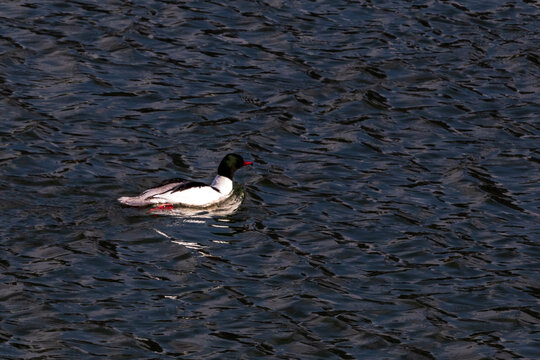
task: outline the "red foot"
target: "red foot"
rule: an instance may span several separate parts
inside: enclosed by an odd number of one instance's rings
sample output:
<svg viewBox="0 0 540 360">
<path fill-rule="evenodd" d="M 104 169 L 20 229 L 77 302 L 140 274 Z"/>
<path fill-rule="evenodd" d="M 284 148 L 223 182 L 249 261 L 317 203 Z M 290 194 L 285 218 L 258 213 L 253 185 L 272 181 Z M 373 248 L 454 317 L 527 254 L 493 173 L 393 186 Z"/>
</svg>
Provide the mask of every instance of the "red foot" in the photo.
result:
<svg viewBox="0 0 540 360">
<path fill-rule="evenodd" d="M 161 204 L 156 207 L 150 209 L 150 211 L 163 210 L 169 210 L 173 209 L 173 205 L 171 204 Z"/>
</svg>

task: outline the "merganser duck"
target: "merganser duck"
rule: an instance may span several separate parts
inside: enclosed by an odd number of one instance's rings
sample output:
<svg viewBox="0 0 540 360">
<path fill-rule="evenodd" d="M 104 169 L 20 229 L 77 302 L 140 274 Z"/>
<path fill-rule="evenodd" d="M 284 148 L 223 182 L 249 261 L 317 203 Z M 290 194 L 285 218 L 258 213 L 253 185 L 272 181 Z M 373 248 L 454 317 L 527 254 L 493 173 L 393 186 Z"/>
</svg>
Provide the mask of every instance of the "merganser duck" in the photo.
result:
<svg viewBox="0 0 540 360">
<path fill-rule="evenodd" d="M 233 176 L 236 170 L 244 166 L 253 164 L 246 161 L 239 155 L 235 154 L 228 154 L 223 159 L 219 165 L 217 174 L 210 186 L 201 182 L 191 181 L 178 178 L 167 180 L 152 188 L 146 190 L 138 196 L 130 197 L 122 197 L 118 198 L 119 202 L 125 205 L 132 206 L 144 206 L 156 204 L 162 204 L 179 205 L 197 207 L 206 207 L 220 202 L 228 198 L 233 193 Z"/>
</svg>

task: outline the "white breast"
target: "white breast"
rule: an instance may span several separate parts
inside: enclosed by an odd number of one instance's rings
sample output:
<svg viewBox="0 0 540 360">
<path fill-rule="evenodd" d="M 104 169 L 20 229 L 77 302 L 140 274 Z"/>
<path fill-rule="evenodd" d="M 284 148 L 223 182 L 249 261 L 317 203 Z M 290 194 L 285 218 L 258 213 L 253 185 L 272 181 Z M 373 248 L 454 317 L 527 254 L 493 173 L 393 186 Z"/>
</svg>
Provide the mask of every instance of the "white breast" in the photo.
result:
<svg viewBox="0 0 540 360">
<path fill-rule="evenodd" d="M 233 188 L 233 184 L 232 180 L 226 177 L 219 175 L 217 175 L 214 179 L 211 185 L 213 187 L 219 190 L 220 193 L 226 196 L 230 194 L 232 192 Z"/>
</svg>

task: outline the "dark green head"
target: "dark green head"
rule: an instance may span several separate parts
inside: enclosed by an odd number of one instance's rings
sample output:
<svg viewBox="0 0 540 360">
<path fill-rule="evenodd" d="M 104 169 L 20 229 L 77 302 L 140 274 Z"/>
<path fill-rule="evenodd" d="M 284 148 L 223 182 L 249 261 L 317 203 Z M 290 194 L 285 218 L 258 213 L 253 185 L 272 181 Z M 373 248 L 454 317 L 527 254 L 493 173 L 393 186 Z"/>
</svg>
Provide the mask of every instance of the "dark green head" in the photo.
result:
<svg viewBox="0 0 540 360">
<path fill-rule="evenodd" d="M 234 175 L 235 171 L 244 166 L 253 164 L 250 162 L 245 162 L 241 155 L 233 154 L 227 154 L 223 159 L 220 164 L 218 168 L 218 175 L 224 176 L 232 180 Z"/>
</svg>

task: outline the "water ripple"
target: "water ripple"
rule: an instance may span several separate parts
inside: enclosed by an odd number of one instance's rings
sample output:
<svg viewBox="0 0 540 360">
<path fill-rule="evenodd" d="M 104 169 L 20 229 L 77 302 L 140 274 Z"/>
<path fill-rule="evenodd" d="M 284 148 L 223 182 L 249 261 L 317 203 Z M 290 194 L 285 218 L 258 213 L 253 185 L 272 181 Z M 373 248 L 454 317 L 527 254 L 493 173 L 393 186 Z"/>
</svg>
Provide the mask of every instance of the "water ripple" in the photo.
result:
<svg viewBox="0 0 540 360">
<path fill-rule="evenodd" d="M 0 353 L 6 360 L 31 357 L 234 358 L 342 358 L 495 359 L 540 357 L 534 338 L 539 324 L 538 243 L 540 232 L 538 56 L 538 8 L 534 2 L 448 2 L 260 1 L 214 2 L 140 0 L 128 2 L 8 2 L 0 5 L 0 101 L 3 118 L 0 128 L 1 253 Z M 203 213 L 163 212 L 118 207 L 114 199 L 123 194 L 141 191 L 170 176 L 209 181 L 222 154 L 235 151 L 256 163 L 237 177 L 241 191 L 228 212 L 217 208 Z"/>
</svg>

